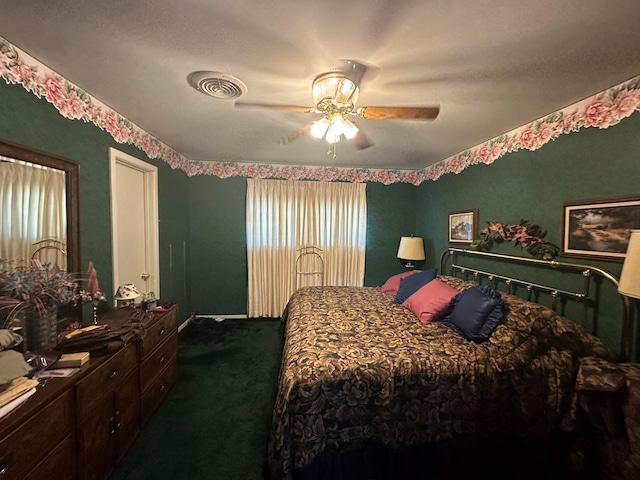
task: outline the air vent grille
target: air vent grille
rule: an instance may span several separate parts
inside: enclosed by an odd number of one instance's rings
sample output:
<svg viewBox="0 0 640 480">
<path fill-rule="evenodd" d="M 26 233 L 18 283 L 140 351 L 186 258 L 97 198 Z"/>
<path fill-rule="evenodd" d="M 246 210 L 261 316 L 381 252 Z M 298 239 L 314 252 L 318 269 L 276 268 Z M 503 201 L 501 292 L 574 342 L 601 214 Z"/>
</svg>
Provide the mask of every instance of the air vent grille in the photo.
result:
<svg viewBox="0 0 640 480">
<path fill-rule="evenodd" d="M 190 85 L 195 89 L 206 95 L 219 99 L 228 100 L 234 100 L 246 94 L 247 88 L 243 82 L 233 76 L 219 72 L 211 71 L 198 71 L 190 74 L 187 79 Z"/>
</svg>

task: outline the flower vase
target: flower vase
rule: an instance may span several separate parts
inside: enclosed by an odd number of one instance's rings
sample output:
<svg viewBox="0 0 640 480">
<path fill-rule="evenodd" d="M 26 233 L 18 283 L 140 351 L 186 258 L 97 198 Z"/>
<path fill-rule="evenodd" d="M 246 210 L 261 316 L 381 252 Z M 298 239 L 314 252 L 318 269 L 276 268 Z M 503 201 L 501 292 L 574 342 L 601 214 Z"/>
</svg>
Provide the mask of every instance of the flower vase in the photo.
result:
<svg viewBox="0 0 640 480">
<path fill-rule="evenodd" d="M 22 319 L 22 331 L 24 339 L 24 350 L 27 352 L 43 352 L 53 350 L 57 343 L 57 308 L 52 308 L 41 313 L 33 310 L 25 310 Z"/>
</svg>

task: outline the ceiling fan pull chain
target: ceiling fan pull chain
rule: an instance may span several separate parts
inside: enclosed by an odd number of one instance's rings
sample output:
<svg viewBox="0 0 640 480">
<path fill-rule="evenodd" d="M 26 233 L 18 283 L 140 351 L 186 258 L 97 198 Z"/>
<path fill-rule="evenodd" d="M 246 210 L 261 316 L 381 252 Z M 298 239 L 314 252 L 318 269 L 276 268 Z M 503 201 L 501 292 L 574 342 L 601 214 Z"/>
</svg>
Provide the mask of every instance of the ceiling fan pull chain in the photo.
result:
<svg viewBox="0 0 640 480">
<path fill-rule="evenodd" d="M 332 158 L 337 158 L 337 152 L 336 154 L 337 148 L 337 143 L 330 143 L 329 146 L 329 150 L 327 151 L 327 155 L 331 155 L 334 157 Z"/>
</svg>

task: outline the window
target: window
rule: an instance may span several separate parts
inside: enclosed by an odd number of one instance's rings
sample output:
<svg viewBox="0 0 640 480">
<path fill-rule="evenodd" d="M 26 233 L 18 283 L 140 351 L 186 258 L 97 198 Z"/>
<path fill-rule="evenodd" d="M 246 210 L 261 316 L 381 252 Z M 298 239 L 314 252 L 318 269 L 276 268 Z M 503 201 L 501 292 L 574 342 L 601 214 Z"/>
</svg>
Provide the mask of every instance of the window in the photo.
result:
<svg viewBox="0 0 640 480">
<path fill-rule="evenodd" d="M 329 285 L 362 286 L 364 278 L 364 267 L 366 240 L 366 184 L 351 183 L 247 179 L 247 225 L 248 291 L 248 317 L 279 317 L 293 291 L 296 253 L 297 248 L 311 245 L 321 248 L 324 252 L 325 275 L 324 284 Z"/>
</svg>

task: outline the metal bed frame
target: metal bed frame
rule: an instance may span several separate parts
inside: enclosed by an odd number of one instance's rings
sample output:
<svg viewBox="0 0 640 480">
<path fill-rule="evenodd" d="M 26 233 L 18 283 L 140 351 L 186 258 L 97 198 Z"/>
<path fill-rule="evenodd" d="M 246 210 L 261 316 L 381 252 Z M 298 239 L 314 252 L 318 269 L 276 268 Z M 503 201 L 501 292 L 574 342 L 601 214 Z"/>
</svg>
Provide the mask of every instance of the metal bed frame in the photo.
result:
<svg viewBox="0 0 640 480">
<path fill-rule="evenodd" d="M 66 243 L 58 240 L 54 237 L 49 237 L 32 244 L 33 247 L 36 247 L 31 256 L 31 260 L 39 259 L 44 261 L 48 261 L 52 264 L 63 265 L 65 270 L 66 270 L 67 261 L 66 260 L 67 256 Z M 55 261 L 51 261 L 51 257 L 55 259 Z M 51 250 L 54 250 L 53 254 L 51 254 Z"/>
<path fill-rule="evenodd" d="M 304 278 L 310 277 L 314 277 L 320 282 L 320 286 L 324 286 L 324 267 L 323 250 L 318 247 L 310 245 L 297 248 L 297 257 L 295 262 L 294 283 L 294 291 L 298 289 L 303 281 Z M 311 265 L 312 270 L 307 270 L 305 269 Z"/>
<path fill-rule="evenodd" d="M 590 279 L 595 274 L 611 282 L 617 288 L 620 281 L 616 276 L 604 269 L 590 265 L 563 262 L 555 260 L 545 260 L 457 248 L 447 248 L 440 257 L 440 272 L 445 273 L 446 269 L 446 262 L 450 258 L 450 271 L 454 277 L 458 271 L 464 279 L 468 279 L 468 275 L 472 274 L 475 280 L 479 283 L 485 278 L 494 285 L 497 290 L 498 281 L 503 281 L 507 287 L 507 293 L 513 294 L 516 286 L 524 286 L 527 291 L 527 300 L 531 300 L 533 290 L 551 294 L 552 302 L 552 309 L 557 311 L 557 301 L 559 297 L 570 298 L 581 302 L 583 306 L 582 325 L 586 324 L 588 316 L 588 309 L 593 300 L 589 297 L 590 289 Z M 581 274 L 584 278 L 582 290 L 575 292 L 489 272 L 480 269 L 462 265 L 459 261 L 464 256 L 469 257 L 480 257 L 508 262 L 525 264 L 562 271 L 567 271 Z M 633 311 L 631 299 L 620 293 L 623 305 L 622 333 L 620 347 L 620 356 L 622 361 L 628 361 L 631 355 L 634 326 L 633 321 Z"/>
</svg>

